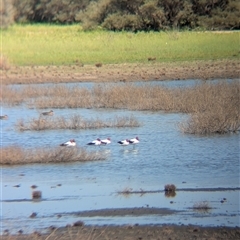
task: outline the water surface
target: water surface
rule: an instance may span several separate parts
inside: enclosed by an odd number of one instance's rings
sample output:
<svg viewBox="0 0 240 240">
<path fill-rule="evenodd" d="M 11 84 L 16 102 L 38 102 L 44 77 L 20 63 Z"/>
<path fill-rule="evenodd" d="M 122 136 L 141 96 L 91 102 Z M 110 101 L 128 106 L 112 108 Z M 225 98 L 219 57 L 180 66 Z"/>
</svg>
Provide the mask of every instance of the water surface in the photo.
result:
<svg viewBox="0 0 240 240">
<path fill-rule="evenodd" d="M 106 154 L 106 160 L 86 163 L 51 164 L 35 164 L 19 166 L 1 166 L 1 231 L 8 229 L 12 232 L 17 232 L 20 228 L 25 232 L 31 232 L 37 228 L 42 229 L 51 225 L 64 226 L 81 219 L 87 224 L 161 224 L 165 223 L 186 224 L 196 224 L 212 226 L 239 226 L 239 190 L 201 192 L 189 192 L 179 191 L 174 198 L 167 198 L 162 191 L 165 184 L 173 183 L 178 188 L 239 188 L 239 134 L 211 135 L 206 136 L 183 134 L 177 124 L 189 117 L 184 114 L 144 111 L 136 111 L 105 109 L 54 109 L 56 116 L 79 114 L 86 119 L 96 118 L 109 119 L 119 116 L 128 116 L 132 115 L 142 124 L 138 128 L 114 128 L 87 130 L 62 130 L 17 132 L 15 125 L 19 119 L 29 119 L 38 117 L 40 111 L 22 106 L 9 108 L 2 107 L 2 113 L 9 115 L 9 120 L 0 122 L 1 126 L 1 146 L 5 147 L 11 145 L 19 145 L 25 148 L 54 147 L 65 141 L 74 138 L 79 146 Z M 79 217 L 74 213 L 78 212 L 98 209 L 117 208 L 133 208 L 136 207 L 145 207 L 168 208 L 178 212 L 163 216 L 156 215 L 105 217 Z M 112 142 L 109 146 L 99 147 L 87 147 L 86 143 L 98 137 L 102 138 L 111 137 Z M 208 201 L 212 209 L 206 213 L 197 212 L 192 209 L 195 202 Z M 123 147 L 118 145 L 117 141 L 137 136 L 140 138 L 140 142 L 136 147 L 131 146 Z M 155 191 L 161 190 L 157 193 L 123 195 L 117 193 L 125 189 Z M 30 186 L 34 184 L 38 186 L 37 190 L 43 191 L 41 201 L 32 201 L 32 190 Z M 37 212 L 37 218 L 29 218 L 32 212 Z M 224 203 L 220 201 L 224 198 L 228 199 Z"/>
</svg>

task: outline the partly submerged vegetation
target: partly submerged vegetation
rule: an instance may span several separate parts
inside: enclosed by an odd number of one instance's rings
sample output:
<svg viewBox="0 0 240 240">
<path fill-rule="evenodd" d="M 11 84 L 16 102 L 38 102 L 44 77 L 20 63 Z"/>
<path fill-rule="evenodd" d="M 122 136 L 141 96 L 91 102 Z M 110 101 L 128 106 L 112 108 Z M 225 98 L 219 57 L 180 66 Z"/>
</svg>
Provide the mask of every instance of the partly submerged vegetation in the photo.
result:
<svg viewBox="0 0 240 240">
<path fill-rule="evenodd" d="M 0 163 L 2 165 L 28 164 L 37 163 L 56 163 L 79 162 L 94 161 L 99 160 L 103 160 L 107 157 L 103 154 L 100 154 L 100 152 L 90 152 L 83 148 L 74 147 L 70 148 L 63 147 L 49 148 L 25 149 L 19 146 L 7 146 L 9 147 L 4 147 L 0 149 L 1 162 Z"/>
<path fill-rule="evenodd" d="M 212 210 L 212 208 L 209 203 L 208 201 L 200 201 L 202 202 L 198 202 L 194 203 L 194 204 L 192 208 L 195 210 L 205 212 L 209 211 L 211 208 Z"/>
<path fill-rule="evenodd" d="M 105 120 L 105 121 L 101 119 L 85 119 L 81 116 L 76 114 L 71 116 L 67 118 L 63 116 L 61 117 L 47 118 L 40 115 L 39 118 L 35 118 L 30 120 L 26 122 L 23 119 L 18 121 L 16 125 L 17 129 L 21 131 L 33 130 L 34 131 L 46 130 L 61 129 L 71 129 L 75 130 L 84 129 L 110 128 L 119 127 L 137 127 L 141 126 L 137 119 L 133 116 L 117 116 L 113 119 Z"/>
<path fill-rule="evenodd" d="M 69 87 L 65 86 L 39 87 L 28 86 L 18 90 L 15 90 L 10 87 L 4 87 L 3 96 L 3 102 L 6 104 L 18 104 L 25 103 L 31 107 L 40 108 L 111 108 L 116 109 L 143 110 L 175 112 L 190 113 L 189 119 L 178 125 L 183 132 L 202 134 L 235 132 L 240 130 L 240 100 L 239 96 L 240 92 L 240 86 L 239 81 L 237 81 L 214 83 L 209 83 L 205 82 L 196 86 L 185 88 L 169 88 L 148 84 L 138 85 L 131 83 L 95 85 L 93 88 Z M 55 121 L 43 119 L 35 119 L 27 125 L 23 122 L 18 123 L 19 130 L 37 129 L 70 128 L 80 128 L 82 124 L 79 117 L 74 117 L 68 122 L 66 119 L 60 118 Z M 111 126 L 135 126 L 140 124 L 134 119 L 131 118 L 127 119 L 119 119 L 107 125 Z M 88 126 L 84 124 L 86 128 L 103 125 L 98 121 L 92 126 Z"/>
</svg>

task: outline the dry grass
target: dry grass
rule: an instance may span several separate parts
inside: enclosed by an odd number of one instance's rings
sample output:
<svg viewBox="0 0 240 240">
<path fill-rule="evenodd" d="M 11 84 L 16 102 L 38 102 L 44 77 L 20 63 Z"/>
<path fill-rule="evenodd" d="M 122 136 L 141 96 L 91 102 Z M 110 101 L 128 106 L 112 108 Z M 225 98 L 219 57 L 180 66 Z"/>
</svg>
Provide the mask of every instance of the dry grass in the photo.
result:
<svg viewBox="0 0 240 240">
<path fill-rule="evenodd" d="M 168 197 L 175 197 L 176 195 L 176 186 L 173 184 L 167 184 L 164 186 L 165 196 Z"/>
<path fill-rule="evenodd" d="M 185 122 L 180 124 L 181 130 L 186 133 L 200 134 L 221 133 L 235 132 L 240 130 L 240 90 L 240 86 L 239 82 L 235 82 L 230 84 L 226 83 L 220 83 L 215 85 L 203 84 L 197 87 L 191 91 L 191 95 L 189 97 L 188 103 L 192 105 L 186 112 L 191 113 L 190 118 Z"/>
<path fill-rule="evenodd" d="M 78 147 L 70 148 L 61 147 L 51 148 L 46 148 L 28 149 L 24 149 L 18 146 L 8 146 L 10 147 L 1 148 L 0 151 L 1 160 L 0 164 L 3 165 L 25 164 L 40 163 L 56 163 L 77 162 L 81 162 L 101 160 L 105 159 L 105 156 L 99 153 L 95 152 L 89 152 L 82 148 L 76 148 Z"/>
<path fill-rule="evenodd" d="M 180 129 L 184 132 L 197 134 L 218 133 L 234 132 L 240 130 L 240 112 L 239 108 L 240 102 L 240 85 L 238 80 L 230 82 L 223 82 L 214 84 L 205 82 L 194 87 L 173 89 L 160 86 L 156 86 L 149 84 L 145 84 L 138 86 L 132 83 L 110 84 L 97 84 L 91 89 L 76 87 L 61 86 L 43 87 L 35 87 L 31 86 L 25 87 L 21 90 L 15 90 L 4 86 L 3 95 L 4 103 L 11 105 L 15 104 L 26 103 L 31 107 L 42 108 L 107 108 L 122 109 L 137 110 L 141 111 L 146 110 L 157 111 L 161 110 L 171 112 L 181 112 L 191 114 L 189 120 L 179 125 Z"/>
<path fill-rule="evenodd" d="M 20 131 L 27 131 L 29 130 L 34 131 L 46 130 L 63 129 L 71 129 L 75 130 L 84 129 L 110 128 L 118 127 L 138 127 L 141 125 L 140 124 L 134 116 L 116 116 L 114 119 L 105 121 L 97 118 L 98 119 L 85 119 L 81 116 L 76 114 L 69 117 L 70 118 L 60 117 L 53 117 L 55 118 L 44 117 L 41 115 L 36 119 L 31 119 L 30 121 L 26 122 L 23 120 L 19 120 L 16 125 L 17 129 Z"/>
<path fill-rule="evenodd" d="M 193 205 L 193 209 L 195 210 L 202 211 L 206 211 L 204 212 L 211 210 L 209 209 L 213 209 L 212 208 L 209 203 L 208 201 L 200 201 L 202 202 L 198 202 Z"/>
<path fill-rule="evenodd" d="M 175 197 L 176 195 L 176 186 L 173 184 L 168 184 L 164 186 L 165 196 L 168 197 Z"/>
<path fill-rule="evenodd" d="M 129 187 L 125 187 L 123 190 L 116 192 L 119 194 L 126 196 L 132 193 L 133 193 L 133 189 Z"/>
</svg>

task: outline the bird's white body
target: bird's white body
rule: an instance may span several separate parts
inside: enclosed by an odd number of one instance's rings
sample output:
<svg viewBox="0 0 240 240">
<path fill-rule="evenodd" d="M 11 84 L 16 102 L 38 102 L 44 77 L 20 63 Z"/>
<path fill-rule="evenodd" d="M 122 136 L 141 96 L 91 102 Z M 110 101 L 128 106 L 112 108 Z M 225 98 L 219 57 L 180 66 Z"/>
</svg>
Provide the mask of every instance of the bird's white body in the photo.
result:
<svg viewBox="0 0 240 240">
<path fill-rule="evenodd" d="M 109 138 L 101 140 L 101 144 L 104 145 L 110 144 L 111 143 L 111 139 Z"/>
<path fill-rule="evenodd" d="M 134 138 L 133 138 L 129 140 L 129 143 L 132 144 L 138 144 L 140 142 L 138 137 Z"/>
<path fill-rule="evenodd" d="M 128 139 L 124 139 L 126 140 L 118 141 L 118 142 L 120 145 L 125 146 L 129 145 L 129 140 Z"/>
<path fill-rule="evenodd" d="M 98 139 L 94 140 L 93 141 L 88 143 L 87 145 L 95 145 L 96 146 L 101 145 L 101 141 L 98 137 Z"/>
<path fill-rule="evenodd" d="M 77 145 L 76 144 L 76 143 L 74 139 L 72 139 L 64 143 L 60 144 L 60 146 L 72 147 Z"/>
</svg>

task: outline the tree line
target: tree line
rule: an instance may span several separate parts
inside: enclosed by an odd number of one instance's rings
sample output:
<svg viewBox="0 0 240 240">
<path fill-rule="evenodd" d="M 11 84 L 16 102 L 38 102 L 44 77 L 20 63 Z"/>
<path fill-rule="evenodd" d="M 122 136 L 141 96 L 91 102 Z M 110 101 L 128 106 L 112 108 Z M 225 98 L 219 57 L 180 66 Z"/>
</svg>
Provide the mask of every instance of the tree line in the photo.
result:
<svg viewBox="0 0 240 240">
<path fill-rule="evenodd" d="M 171 29 L 175 28 L 180 29 L 195 29 L 218 30 L 239 30 L 240 26 L 240 4 L 238 0 L 2 0 L 2 5 L 0 9 L 1 17 L 1 28 L 6 27 L 13 23 L 44 23 L 67 24 L 80 23 L 86 31 L 100 26 L 108 30 L 119 31 L 123 30 L 132 31 L 155 31 Z"/>
</svg>

